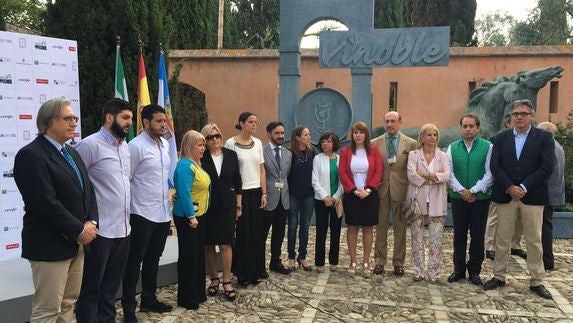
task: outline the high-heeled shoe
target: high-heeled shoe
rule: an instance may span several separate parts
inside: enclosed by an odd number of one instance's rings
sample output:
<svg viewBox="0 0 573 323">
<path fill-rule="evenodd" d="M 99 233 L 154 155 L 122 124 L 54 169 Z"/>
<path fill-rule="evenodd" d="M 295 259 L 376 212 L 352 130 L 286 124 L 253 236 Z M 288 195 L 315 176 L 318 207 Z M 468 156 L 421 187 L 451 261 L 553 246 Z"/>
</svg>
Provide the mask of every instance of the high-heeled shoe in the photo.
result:
<svg viewBox="0 0 573 323">
<path fill-rule="evenodd" d="M 356 270 L 357 264 L 353 262 L 354 263 L 351 263 L 348 269 L 348 273 L 351 275 L 355 275 L 356 274 Z"/>
<path fill-rule="evenodd" d="M 219 284 L 220 280 L 217 276 L 217 278 L 211 278 L 211 284 L 207 289 L 208 294 L 209 296 L 213 296 L 217 295 L 219 288 Z M 216 283 L 216 284 L 213 283 L 217 282 Z"/>
<path fill-rule="evenodd" d="M 366 278 L 370 278 L 372 276 L 372 272 L 370 268 L 368 263 L 364 263 L 363 266 L 363 277 Z"/>
<path fill-rule="evenodd" d="M 313 269 L 313 267 L 307 263 L 308 262 L 304 259 L 301 259 L 297 258 L 297 261 L 299 265 L 300 266 L 306 271 L 312 271 Z"/>
<path fill-rule="evenodd" d="M 223 287 L 226 299 L 229 301 L 233 301 L 236 299 L 237 293 L 235 289 L 233 289 L 230 281 L 226 282 L 223 282 Z M 229 290 L 225 289 L 225 286 L 231 286 L 232 289 Z"/>
<path fill-rule="evenodd" d="M 287 263 L 285 267 L 290 270 L 291 270 L 291 271 L 296 269 L 296 263 L 294 259 L 289 259 L 287 262 Z"/>
</svg>

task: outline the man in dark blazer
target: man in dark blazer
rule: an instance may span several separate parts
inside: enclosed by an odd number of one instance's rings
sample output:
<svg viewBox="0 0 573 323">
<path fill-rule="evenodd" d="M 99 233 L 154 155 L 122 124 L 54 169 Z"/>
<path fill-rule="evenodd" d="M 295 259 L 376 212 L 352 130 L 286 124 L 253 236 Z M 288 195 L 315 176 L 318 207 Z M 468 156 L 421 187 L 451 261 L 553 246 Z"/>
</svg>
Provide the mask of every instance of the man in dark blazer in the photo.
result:
<svg viewBox="0 0 573 323">
<path fill-rule="evenodd" d="M 544 206 L 548 203 L 548 193 L 547 182 L 555 163 L 554 142 L 550 133 L 532 126 L 533 112 L 533 104 L 528 100 L 518 100 L 513 103 L 511 115 L 514 124 L 514 128 L 501 133 L 496 137 L 493 149 L 490 167 L 495 180 L 491 200 L 497 203 L 498 215 L 498 223 L 496 235 L 496 251 L 494 263 L 494 277 L 484 285 L 484 290 L 491 290 L 505 285 L 506 273 L 511 243 L 516 221 L 520 221 L 522 225 L 527 248 L 527 265 L 531 276 L 529 289 L 539 296 L 548 299 L 553 297 L 542 283 L 545 273 L 542 258 L 541 232 Z"/>
<path fill-rule="evenodd" d="M 34 141 L 20 149 L 15 158 L 14 177 L 25 205 L 22 234 L 22 257 L 28 259 L 31 264 L 35 291 L 30 322 L 71 322 L 74 318 L 74 306 L 80 291 L 84 258 L 84 249 L 96 236 L 97 230 L 98 212 L 94 188 L 91 183 L 85 166 L 76 150 L 64 142 L 73 138 L 78 119 L 67 100 L 53 99 L 44 103 L 39 110 L 37 117 L 38 136 Z"/>
<path fill-rule="evenodd" d="M 265 208 L 265 229 L 264 234 L 265 242 L 271 226 L 273 227 L 271 238 L 271 259 L 269 265 L 271 271 L 286 275 L 290 274 L 290 269 L 285 268 L 281 261 L 281 247 L 284 239 L 286 222 L 290 205 L 288 182 L 287 178 L 290 171 L 292 157 L 291 152 L 282 146 L 284 139 L 285 131 L 284 126 L 279 120 L 268 124 L 266 128 L 269 143 L 263 147 L 263 152 L 265 163 L 267 195 L 267 204 Z"/>
</svg>

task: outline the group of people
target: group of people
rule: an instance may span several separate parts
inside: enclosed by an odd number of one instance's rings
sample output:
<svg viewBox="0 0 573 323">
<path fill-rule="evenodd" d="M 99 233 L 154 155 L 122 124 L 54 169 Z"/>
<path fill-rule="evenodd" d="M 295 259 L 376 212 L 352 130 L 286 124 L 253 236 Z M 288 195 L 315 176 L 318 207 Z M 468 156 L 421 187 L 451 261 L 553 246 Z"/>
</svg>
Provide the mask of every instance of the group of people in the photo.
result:
<svg viewBox="0 0 573 323">
<path fill-rule="evenodd" d="M 411 262 L 415 281 L 440 279 L 442 272 L 442 239 L 449 193 L 454 225 L 454 272 L 446 279 L 451 283 L 465 279 L 488 290 L 504 286 L 515 228 L 521 225 L 527 248 L 527 263 L 531 276 L 530 289 L 543 298 L 553 297 L 542 283 L 545 271 L 553 269 L 551 206 L 564 203 L 563 150 L 551 135 L 556 126 L 547 122 L 533 127 L 533 104 L 527 100 L 514 101 L 510 117 L 513 126 L 488 141 L 479 136 L 480 119 L 469 113 L 460 118 L 461 138 L 450 144 L 446 152 L 439 149 L 439 129 L 433 124 L 422 125 L 416 141 L 401 132 L 401 115 L 393 110 L 384 116 L 385 134 L 371 140 L 367 123 L 355 122 L 348 133 L 349 145 L 340 149 L 340 140 L 333 131 L 320 134 L 317 154 L 312 146 L 310 129 L 304 125 L 294 128 L 287 149 L 283 122 L 273 121 L 266 126 L 267 145 L 255 136 L 258 121 L 255 113 L 242 112 L 235 127 L 241 132 L 225 141 L 219 126 L 210 122 L 199 131 L 189 130 L 182 139 L 180 157 L 173 175 L 174 197 L 169 197 L 170 156 L 168 142 L 162 137 L 166 126 L 166 111 L 158 105 L 147 105 L 141 112 L 143 132 L 127 144 L 126 139 L 133 117 L 129 103 L 117 98 L 104 104 L 102 128 L 73 147 L 65 143 L 73 137 L 78 120 L 68 100 L 54 99 L 43 103 L 37 115 L 38 138 L 17 152 L 13 174 L 26 206 L 22 236 L 22 256 L 30 261 L 35 289 L 31 322 L 69 322 L 76 316 L 77 322 L 115 322 L 115 297 L 121 283 L 125 322 L 136 322 L 136 286 L 141 272 L 142 289 L 140 311 L 169 312 L 173 307 L 156 299 L 158 265 L 170 230 L 171 214 L 177 231 L 179 252 L 177 306 L 196 310 L 201 302 L 221 291 L 228 301 L 236 300 L 237 293 L 231 281 L 234 274 L 240 286 L 255 285 L 269 277 L 266 267 L 266 241 L 272 226 L 269 271 L 287 275 L 298 267 L 310 272 L 314 269 L 307 256 L 310 220 L 314 212 L 317 221 L 314 265 L 319 273 L 326 270 L 326 237 L 330 230 L 328 262 L 330 272 L 338 271 L 342 214 L 347 227 L 347 241 L 350 261 L 347 273 L 368 276 L 383 274 L 388 258 L 388 232 L 391 219 L 394 238 L 392 264 L 394 276 L 403 276 L 406 253 L 406 227 L 411 224 Z M 484 284 L 480 277 L 485 251 L 486 227 L 494 232 L 494 247 L 487 248 L 487 256 L 494 259 L 494 277 Z M 404 217 L 404 201 L 416 198 L 421 214 L 411 220 Z M 429 227 L 429 261 L 425 261 L 424 223 Z M 358 266 L 357 253 L 358 231 L 362 230 L 362 264 Z M 281 247 L 286 235 L 288 259 L 283 264 Z M 220 250 L 222 277 L 218 277 L 216 247 Z M 466 256 L 468 229 L 470 233 L 469 261 Z M 205 263 L 211 283 L 205 281 Z M 370 262 L 373 244 L 375 263 Z M 547 180 L 552 177 L 552 187 L 548 189 Z"/>
</svg>

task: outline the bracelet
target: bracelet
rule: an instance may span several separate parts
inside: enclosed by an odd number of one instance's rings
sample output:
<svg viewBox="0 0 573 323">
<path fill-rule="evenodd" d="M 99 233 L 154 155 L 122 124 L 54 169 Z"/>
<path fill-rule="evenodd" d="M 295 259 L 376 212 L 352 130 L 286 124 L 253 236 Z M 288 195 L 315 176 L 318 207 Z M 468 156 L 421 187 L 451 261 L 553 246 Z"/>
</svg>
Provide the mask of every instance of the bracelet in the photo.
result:
<svg viewBox="0 0 573 323">
<path fill-rule="evenodd" d="M 242 206 L 238 205 L 236 207 L 237 210 L 242 210 Z"/>
<path fill-rule="evenodd" d="M 266 197 L 265 198 L 268 196 L 266 195 L 268 194 L 264 193 L 263 192 L 262 197 Z"/>
</svg>

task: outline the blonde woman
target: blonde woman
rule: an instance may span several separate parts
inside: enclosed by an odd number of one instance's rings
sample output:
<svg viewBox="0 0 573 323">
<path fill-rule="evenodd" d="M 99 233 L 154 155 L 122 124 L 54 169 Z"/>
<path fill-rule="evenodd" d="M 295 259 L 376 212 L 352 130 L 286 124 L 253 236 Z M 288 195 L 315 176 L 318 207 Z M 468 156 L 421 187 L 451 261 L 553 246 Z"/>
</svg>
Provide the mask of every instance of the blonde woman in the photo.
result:
<svg viewBox="0 0 573 323">
<path fill-rule="evenodd" d="M 442 265 L 442 247 L 443 227 L 447 211 L 447 194 L 446 190 L 450 175 L 450 167 L 448 155 L 440 150 L 437 145 L 439 138 L 439 130 L 434 124 L 426 124 L 421 128 L 418 138 L 418 149 L 409 152 L 407 172 L 409 182 L 408 193 L 408 199 L 416 195 L 422 213 L 421 217 L 415 220 L 410 224 L 412 240 L 412 264 L 415 274 L 415 281 L 426 279 L 436 281 L 441 277 Z M 425 219 L 429 224 L 429 254 L 428 269 L 425 268 L 424 236 L 423 231 Z"/>
<path fill-rule="evenodd" d="M 173 218 L 177 229 L 179 256 L 177 265 L 178 269 L 178 306 L 194 310 L 198 309 L 199 303 L 206 301 L 205 284 L 205 265 L 203 220 L 201 216 L 205 214 L 209 206 L 211 181 L 209 175 L 201 168 L 201 159 L 205 151 L 205 138 L 199 132 L 192 130 L 186 133 L 182 139 L 181 146 L 181 158 L 176 167 L 174 175 L 174 181 L 177 197 L 173 210 Z"/>
<path fill-rule="evenodd" d="M 230 301 L 235 300 L 237 294 L 231 283 L 232 245 L 235 233 L 235 227 L 236 219 L 242 215 L 242 185 L 237 154 L 233 151 L 223 147 L 223 138 L 219 127 L 211 122 L 202 128 L 201 133 L 206 139 L 207 149 L 201 160 L 202 166 L 209 175 L 211 180 L 211 202 L 205 218 L 205 251 L 211 282 L 207 291 L 210 296 L 215 296 L 218 292 L 220 280 L 217 271 L 217 262 L 215 246 L 219 246 L 221 253 L 223 275 L 222 280 L 225 297 Z"/>
</svg>

